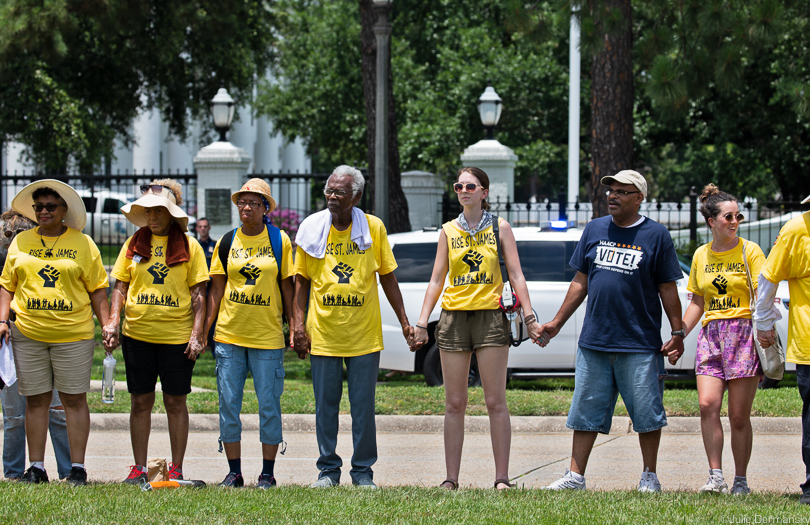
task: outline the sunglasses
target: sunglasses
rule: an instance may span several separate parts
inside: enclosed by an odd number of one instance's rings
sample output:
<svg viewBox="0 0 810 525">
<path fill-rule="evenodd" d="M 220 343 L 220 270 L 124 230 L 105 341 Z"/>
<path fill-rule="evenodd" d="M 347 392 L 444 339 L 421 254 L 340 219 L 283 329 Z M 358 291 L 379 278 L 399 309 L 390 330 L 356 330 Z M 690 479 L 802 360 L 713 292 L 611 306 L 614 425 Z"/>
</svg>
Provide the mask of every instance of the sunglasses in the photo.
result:
<svg viewBox="0 0 810 525">
<path fill-rule="evenodd" d="M 164 187 L 163 185 L 155 184 L 145 184 L 140 186 L 141 193 L 146 194 L 150 192 L 150 191 L 155 194 L 161 195 L 163 191 Z"/>
<path fill-rule="evenodd" d="M 31 206 L 37 212 L 41 212 L 44 208 L 49 212 L 53 212 L 57 210 L 61 205 L 61 204 L 54 203 L 37 203 Z"/>
<path fill-rule="evenodd" d="M 474 192 L 479 187 L 484 187 L 479 184 L 471 183 L 455 183 L 453 186 L 455 192 L 460 193 L 464 190 L 470 192 Z"/>
<path fill-rule="evenodd" d="M 26 231 L 26 229 L 16 229 L 14 230 L 4 230 L 3 235 L 7 238 L 12 238 L 18 234 L 24 231 Z"/>
<path fill-rule="evenodd" d="M 728 213 L 722 216 L 727 222 L 731 222 L 735 217 L 738 222 L 743 222 L 745 218 L 744 214 L 739 213 L 735 215 L 736 214 L 730 213 Z"/>
</svg>

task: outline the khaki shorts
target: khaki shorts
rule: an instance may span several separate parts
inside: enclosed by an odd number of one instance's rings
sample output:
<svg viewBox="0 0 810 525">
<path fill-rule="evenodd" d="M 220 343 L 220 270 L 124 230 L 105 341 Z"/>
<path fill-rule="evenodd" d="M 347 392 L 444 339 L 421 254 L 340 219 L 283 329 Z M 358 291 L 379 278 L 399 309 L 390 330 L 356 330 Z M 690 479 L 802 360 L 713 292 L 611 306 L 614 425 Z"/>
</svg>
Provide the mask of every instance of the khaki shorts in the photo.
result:
<svg viewBox="0 0 810 525">
<path fill-rule="evenodd" d="M 19 382 L 19 393 L 24 396 L 32 396 L 52 391 L 55 387 L 59 392 L 70 394 L 81 394 L 89 391 L 94 345 L 93 339 L 64 343 L 50 343 L 33 340 L 22 334 L 12 322 L 11 327 L 12 346 Z"/>
<path fill-rule="evenodd" d="M 499 347 L 509 345 L 509 326 L 508 321 L 500 309 L 492 310 L 453 311 L 443 310 L 434 333 L 438 348 L 443 351 L 472 351 L 487 347 Z"/>
</svg>

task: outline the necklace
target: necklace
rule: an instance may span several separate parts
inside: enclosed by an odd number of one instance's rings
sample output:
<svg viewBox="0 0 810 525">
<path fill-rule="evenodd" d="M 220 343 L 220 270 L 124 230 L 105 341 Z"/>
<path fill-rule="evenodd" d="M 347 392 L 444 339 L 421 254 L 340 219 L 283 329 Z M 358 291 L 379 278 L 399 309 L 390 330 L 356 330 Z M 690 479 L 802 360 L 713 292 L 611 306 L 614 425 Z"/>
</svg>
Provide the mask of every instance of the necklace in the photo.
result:
<svg viewBox="0 0 810 525">
<path fill-rule="evenodd" d="M 52 246 L 49 249 L 44 242 L 42 235 L 42 231 L 41 226 L 39 230 L 40 238 L 42 246 L 46 248 L 44 255 L 47 257 L 53 257 L 53 250 L 56 244 L 61 236 L 65 231 L 60 231 L 60 233 L 57 237 Z"/>
</svg>

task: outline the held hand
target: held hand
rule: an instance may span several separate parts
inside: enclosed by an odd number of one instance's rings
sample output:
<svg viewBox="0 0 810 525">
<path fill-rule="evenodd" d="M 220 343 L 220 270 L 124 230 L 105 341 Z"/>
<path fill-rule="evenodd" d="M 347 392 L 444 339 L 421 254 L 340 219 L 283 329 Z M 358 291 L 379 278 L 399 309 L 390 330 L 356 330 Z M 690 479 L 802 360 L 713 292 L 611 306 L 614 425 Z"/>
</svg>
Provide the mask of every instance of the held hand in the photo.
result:
<svg viewBox="0 0 810 525">
<path fill-rule="evenodd" d="M 768 348 L 776 343 L 776 335 L 774 329 L 770 330 L 757 330 L 756 337 L 762 348 Z"/>
<path fill-rule="evenodd" d="M 311 348 L 311 342 L 304 329 L 302 328 L 294 329 L 293 336 L 293 347 L 299 359 L 305 359 Z"/>
<path fill-rule="evenodd" d="M 111 353 L 119 344 L 119 328 L 117 323 L 109 323 L 102 328 L 102 337 L 106 353 Z"/>
<path fill-rule="evenodd" d="M 427 343 L 429 338 L 427 330 L 417 326 L 413 326 L 413 336 L 411 342 L 409 345 L 410 350 L 413 352 L 417 350 Z"/>
<path fill-rule="evenodd" d="M 533 343 L 540 344 L 540 340 L 548 341 L 550 338 L 543 333 L 541 329 L 541 325 L 535 321 L 527 325 L 528 334 Z"/>
<path fill-rule="evenodd" d="M 403 335 L 405 338 L 410 350 L 415 352 L 415 348 L 413 346 L 415 330 L 415 327 L 411 326 L 412 325 L 408 325 L 402 328 Z"/>
<path fill-rule="evenodd" d="M 188 344 L 186 351 L 184 352 L 190 360 L 196 361 L 197 357 L 202 353 L 205 347 L 206 341 L 202 334 L 196 334 L 192 333 L 191 337 Z"/>
<path fill-rule="evenodd" d="M 560 328 L 552 321 L 544 324 L 539 327 L 540 334 L 535 342 L 542 348 L 548 345 L 551 339 L 555 337 L 559 332 Z"/>
<path fill-rule="evenodd" d="M 674 336 L 662 346 L 661 352 L 667 357 L 670 364 L 674 365 L 684 353 L 683 338 L 679 336 Z"/>
</svg>

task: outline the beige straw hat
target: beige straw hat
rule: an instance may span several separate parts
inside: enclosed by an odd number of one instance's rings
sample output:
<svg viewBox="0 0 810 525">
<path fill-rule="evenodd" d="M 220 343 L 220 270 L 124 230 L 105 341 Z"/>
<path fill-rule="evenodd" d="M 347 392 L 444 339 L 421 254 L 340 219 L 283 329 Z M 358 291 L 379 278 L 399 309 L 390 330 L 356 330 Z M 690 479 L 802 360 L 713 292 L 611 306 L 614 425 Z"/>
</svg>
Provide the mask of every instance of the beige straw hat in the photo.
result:
<svg viewBox="0 0 810 525">
<path fill-rule="evenodd" d="M 161 207 L 165 207 L 173 217 L 174 221 L 180 225 L 183 231 L 187 231 L 189 219 L 187 215 L 176 203 L 175 197 L 171 190 L 167 187 L 157 184 L 152 184 L 147 192 L 139 199 L 122 207 L 121 210 L 127 219 L 136 226 L 141 227 L 147 227 L 146 208 Z M 161 186 L 161 190 L 159 194 L 154 192 L 153 188 Z"/>
<path fill-rule="evenodd" d="M 270 187 L 268 183 L 262 179 L 258 178 L 253 178 L 246 182 L 238 191 L 233 193 L 231 197 L 232 202 L 236 205 L 237 202 L 241 194 L 248 192 L 255 193 L 264 196 L 267 200 L 270 206 L 266 213 L 272 212 L 276 207 L 276 202 L 272 196 Z"/>
<path fill-rule="evenodd" d="M 79 231 L 83 230 L 87 221 L 86 209 L 83 201 L 74 188 L 56 179 L 43 179 L 27 185 L 12 199 L 11 208 L 34 222 L 38 222 L 33 207 L 34 203 L 33 196 L 34 191 L 40 188 L 49 188 L 57 192 L 67 205 L 67 210 L 63 220 L 64 224 Z"/>
</svg>

